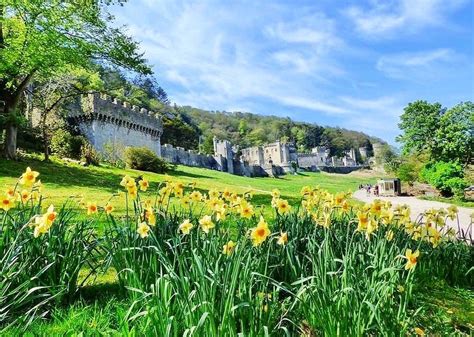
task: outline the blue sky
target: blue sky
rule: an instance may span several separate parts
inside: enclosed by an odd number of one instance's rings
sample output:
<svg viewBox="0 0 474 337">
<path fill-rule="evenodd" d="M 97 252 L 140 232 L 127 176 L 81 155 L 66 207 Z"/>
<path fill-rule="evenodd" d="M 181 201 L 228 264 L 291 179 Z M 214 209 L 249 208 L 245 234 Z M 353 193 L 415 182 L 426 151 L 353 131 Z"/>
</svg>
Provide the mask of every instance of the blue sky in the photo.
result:
<svg viewBox="0 0 474 337">
<path fill-rule="evenodd" d="M 138 40 L 159 81 L 173 102 L 211 110 L 244 111 L 288 117 L 296 120 L 360 130 L 393 143 L 399 131 L 396 125 L 406 103 L 419 99 L 439 102 L 448 107 L 461 101 L 474 100 L 474 43 L 473 2 L 464 0 L 338 1 L 333 0 L 255 1 L 206 0 L 194 1 L 166 0 L 130 0 L 124 7 L 111 8 L 118 23 L 126 25 L 129 33 Z"/>
</svg>

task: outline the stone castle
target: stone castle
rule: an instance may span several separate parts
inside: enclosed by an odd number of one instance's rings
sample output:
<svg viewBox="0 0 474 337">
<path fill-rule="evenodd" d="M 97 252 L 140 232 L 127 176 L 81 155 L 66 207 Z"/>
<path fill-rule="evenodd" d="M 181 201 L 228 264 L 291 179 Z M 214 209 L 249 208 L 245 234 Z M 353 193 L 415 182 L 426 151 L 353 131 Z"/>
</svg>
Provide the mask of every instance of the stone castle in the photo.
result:
<svg viewBox="0 0 474 337">
<path fill-rule="evenodd" d="M 71 107 L 68 119 L 69 123 L 85 136 L 94 148 L 106 159 L 112 157 L 121 158 L 126 147 L 147 147 L 169 163 L 200 167 L 246 176 L 276 176 L 292 172 L 298 168 L 306 170 L 336 172 L 345 173 L 362 168 L 358 163 L 355 149 L 351 149 L 341 158 L 331 157 L 327 148 L 323 147 L 314 147 L 311 153 L 298 153 L 293 144 L 277 141 L 270 144 L 241 149 L 232 145 L 229 141 L 213 138 L 214 154 L 208 155 L 167 144 L 161 145 L 161 137 L 163 130 L 161 116 L 154 112 L 109 97 L 103 94 L 90 94 L 82 97 L 79 102 Z M 367 159 L 368 154 L 366 148 L 360 148 L 359 153 L 363 160 Z"/>
</svg>

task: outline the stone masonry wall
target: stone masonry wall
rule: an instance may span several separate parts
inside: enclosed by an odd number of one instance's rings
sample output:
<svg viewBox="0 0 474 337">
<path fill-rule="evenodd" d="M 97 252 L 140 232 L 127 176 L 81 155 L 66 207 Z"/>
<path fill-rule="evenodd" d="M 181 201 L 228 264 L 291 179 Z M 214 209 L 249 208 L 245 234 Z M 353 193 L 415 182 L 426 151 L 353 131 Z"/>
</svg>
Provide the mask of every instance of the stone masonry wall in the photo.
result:
<svg viewBox="0 0 474 337">
<path fill-rule="evenodd" d="M 125 147 L 147 147 L 161 157 L 161 148 L 160 139 L 162 132 L 162 123 L 159 115 L 151 111 L 131 105 L 127 102 L 121 102 L 116 99 L 112 100 L 108 95 L 90 94 L 82 97 L 80 104 L 80 108 L 70 110 L 69 121 L 78 128 L 80 132 L 84 135 L 98 152 L 104 155 L 120 158 Z"/>
</svg>

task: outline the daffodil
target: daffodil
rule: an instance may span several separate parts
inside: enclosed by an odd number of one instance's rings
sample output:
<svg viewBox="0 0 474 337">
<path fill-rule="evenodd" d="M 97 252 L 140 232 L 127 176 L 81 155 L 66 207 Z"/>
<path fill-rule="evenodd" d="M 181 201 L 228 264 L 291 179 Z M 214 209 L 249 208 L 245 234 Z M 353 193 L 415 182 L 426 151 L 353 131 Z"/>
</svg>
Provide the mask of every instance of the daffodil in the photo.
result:
<svg viewBox="0 0 474 337">
<path fill-rule="evenodd" d="M 107 203 L 104 208 L 104 211 L 107 212 L 105 213 L 110 215 L 113 212 L 114 208 L 110 203 Z"/>
<path fill-rule="evenodd" d="M 200 202 L 202 199 L 202 194 L 198 191 L 194 191 L 189 195 L 190 199 L 194 202 Z"/>
<path fill-rule="evenodd" d="M 405 266 L 405 270 L 407 270 L 411 269 L 415 267 L 417 263 L 417 260 L 420 254 L 419 250 L 417 250 L 414 252 L 413 253 L 411 249 L 407 249 L 405 253 L 405 257 L 407 260 L 407 262 Z"/>
<path fill-rule="evenodd" d="M 210 200 L 211 199 L 215 199 L 219 198 L 219 191 L 214 188 L 211 188 L 207 194 Z"/>
<path fill-rule="evenodd" d="M 449 206 L 447 210 L 448 212 L 448 217 L 452 220 L 454 220 L 456 217 L 458 212 L 458 208 L 454 205 L 450 205 L 452 206 Z"/>
<path fill-rule="evenodd" d="M 224 245 L 223 246 L 223 254 L 230 256 L 233 252 L 235 248 L 236 244 L 231 240 Z"/>
<path fill-rule="evenodd" d="M 36 238 L 43 234 L 47 233 L 53 224 L 57 216 L 57 214 L 54 210 L 54 206 L 50 205 L 45 214 L 38 216 L 35 217 L 34 230 L 33 234 L 35 238 Z"/>
<path fill-rule="evenodd" d="M 185 219 L 179 226 L 179 229 L 183 235 L 187 235 L 189 234 L 191 230 L 194 226 L 190 221 L 189 219 Z"/>
<path fill-rule="evenodd" d="M 134 179 L 127 175 L 123 177 L 120 183 L 121 186 L 126 187 L 132 182 L 134 183 Z"/>
<path fill-rule="evenodd" d="M 425 336 L 425 334 L 424 330 L 418 327 L 414 328 L 414 331 L 417 336 Z"/>
<path fill-rule="evenodd" d="M 378 222 L 374 219 L 370 219 L 367 226 L 365 230 L 366 238 L 368 240 L 370 240 L 370 236 L 378 229 Z"/>
<path fill-rule="evenodd" d="M 231 191 L 226 188 L 223 192 L 222 195 L 223 198 L 227 200 L 229 200 L 230 199 L 232 195 Z"/>
<path fill-rule="evenodd" d="M 19 181 L 20 184 L 23 185 L 27 186 L 31 186 L 35 183 L 36 179 L 39 175 L 39 173 L 35 171 L 32 171 L 30 167 L 27 167 L 26 171 L 23 173 Z"/>
<path fill-rule="evenodd" d="M 148 236 L 149 234 L 150 228 L 145 222 L 141 222 L 138 226 L 137 231 L 141 238 L 144 238 Z"/>
<path fill-rule="evenodd" d="M 133 185 L 127 185 L 127 187 L 128 195 L 129 195 L 132 200 L 133 198 L 133 200 L 137 198 L 138 192 L 137 186 L 136 186 L 134 182 Z"/>
<path fill-rule="evenodd" d="M 6 195 L 11 198 L 14 198 L 15 196 L 15 189 L 12 187 L 8 187 L 6 190 Z"/>
<path fill-rule="evenodd" d="M 280 198 L 281 194 L 279 190 L 277 189 L 273 189 L 271 193 L 272 197 L 275 198 Z"/>
<path fill-rule="evenodd" d="M 385 236 L 387 241 L 389 241 L 389 242 L 393 240 L 394 234 L 395 233 L 391 230 L 387 231 Z"/>
<path fill-rule="evenodd" d="M 291 208 L 291 207 L 288 203 L 288 201 L 283 199 L 279 199 L 276 204 L 277 209 L 279 214 L 285 214 L 289 212 Z"/>
<path fill-rule="evenodd" d="M 145 192 L 149 187 L 149 181 L 143 178 L 139 181 L 140 190 Z"/>
<path fill-rule="evenodd" d="M 268 227 L 267 223 L 261 215 L 259 222 L 256 227 L 254 227 L 251 231 L 251 235 L 250 235 L 254 246 L 258 246 L 264 242 L 271 233 Z"/>
<path fill-rule="evenodd" d="M 30 193 L 26 190 L 22 190 L 21 194 L 20 192 L 20 197 L 23 203 L 26 203 L 30 198 Z"/>
<path fill-rule="evenodd" d="M 283 246 L 287 244 L 288 240 L 288 236 L 287 232 L 281 232 L 279 238 L 278 236 L 277 244 Z"/>
<path fill-rule="evenodd" d="M 382 205 L 380 200 L 376 199 L 371 206 L 371 208 L 370 210 L 372 214 L 379 216 L 381 212 L 382 208 Z"/>
<path fill-rule="evenodd" d="M 49 226 L 51 226 L 55 220 L 57 216 L 57 214 L 54 210 L 54 206 L 52 205 L 50 205 L 47 210 L 47 211 L 44 215 L 44 222 Z"/>
<path fill-rule="evenodd" d="M 8 195 L 3 197 L 0 200 L 0 208 L 1 208 L 5 211 L 9 211 L 10 209 L 14 207 L 14 203 L 12 197 L 11 199 Z"/>
<path fill-rule="evenodd" d="M 341 192 L 342 193 L 337 193 L 333 198 L 333 202 L 335 206 L 340 206 L 344 200 L 345 196 L 345 194 Z"/>
<path fill-rule="evenodd" d="M 188 195 L 184 195 L 181 199 L 181 201 L 180 199 L 182 205 L 186 207 L 190 205 L 191 200 L 189 196 Z"/>
<path fill-rule="evenodd" d="M 240 216 L 244 218 L 250 219 L 253 215 L 254 213 L 253 206 L 248 203 L 248 202 L 244 200 L 241 202 L 240 209 Z"/>
<path fill-rule="evenodd" d="M 98 210 L 97 205 L 95 202 L 89 202 L 87 205 L 87 215 L 91 215 L 97 213 Z"/>
<path fill-rule="evenodd" d="M 145 209 L 145 211 L 144 216 L 146 221 L 147 221 L 150 226 L 155 226 L 156 224 L 156 217 L 154 211 L 153 213 L 153 208 L 149 207 Z"/>
<path fill-rule="evenodd" d="M 358 225 L 357 230 L 362 231 L 366 229 L 368 225 L 369 221 L 369 217 L 367 213 L 359 211 L 357 214 L 358 220 Z"/>
<path fill-rule="evenodd" d="M 210 229 L 214 228 L 215 226 L 215 225 L 212 220 L 212 217 L 208 215 L 205 215 L 204 217 L 199 220 L 199 223 L 202 231 L 206 233 L 209 233 Z"/>
</svg>

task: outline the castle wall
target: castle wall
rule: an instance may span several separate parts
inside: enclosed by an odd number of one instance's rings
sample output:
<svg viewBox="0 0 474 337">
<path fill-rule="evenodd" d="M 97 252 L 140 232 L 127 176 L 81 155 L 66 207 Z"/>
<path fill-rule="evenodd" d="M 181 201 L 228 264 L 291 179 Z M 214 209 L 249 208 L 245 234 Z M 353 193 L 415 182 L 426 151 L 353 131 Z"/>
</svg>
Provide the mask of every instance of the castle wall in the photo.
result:
<svg viewBox="0 0 474 337">
<path fill-rule="evenodd" d="M 175 164 L 179 164 L 189 166 L 201 167 L 211 169 L 228 172 L 227 161 L 224 157 L 220 156 L 216 156 L 216 157 L 199 153 L 195 151 L 190 150 L 186 150 L 181 147 L 174 147 L 169 144 L 164 144 L 161 149 L 161 155 L 163 159 L 171 163 Z"/>
<path fill-rule="evenodd" d="M 80 107 L 72 109 L 69 114 L 69 120 L 89 141 L 97 151 L 103 155 L 121 158 L 125 147 L 147 147 L 159 156 L 161 156 L 161 148 L 160 139 L 162 132 L 162 125 L 161 118 L 155 113 L 142 108 L 132 106 L 127 102 L 121 102 L 116 99 L 112 100 L 106 95 L 90 94 L 82 97 Z"/>
</svg>

